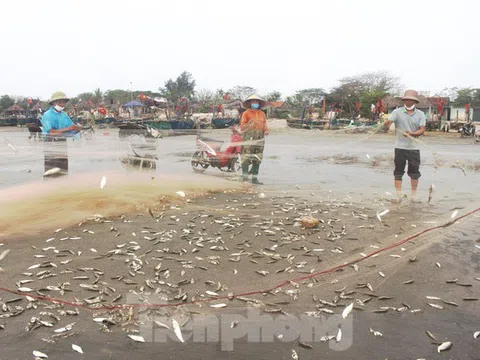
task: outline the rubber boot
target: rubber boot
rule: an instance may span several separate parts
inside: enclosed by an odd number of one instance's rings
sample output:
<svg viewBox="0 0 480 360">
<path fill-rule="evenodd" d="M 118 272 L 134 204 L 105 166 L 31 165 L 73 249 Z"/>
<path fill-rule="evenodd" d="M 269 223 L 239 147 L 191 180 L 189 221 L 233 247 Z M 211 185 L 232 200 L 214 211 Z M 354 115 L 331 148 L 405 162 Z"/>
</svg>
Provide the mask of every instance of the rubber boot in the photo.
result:
<svg viewBox="0 0 480 360">
<path fill-rule="evenodd" d="M 252 165 L 252 183 L 256 185 L 263 185 L 263 183 L 262 183 L 258 180 L 258 176 L 260 164 L 256 162 L 255 161 Z"/>
<path fill-rule="evenodd" d="M 248 182 L 249 170 L 249 164 L 247 163 L 243 163 L 242 166 L 242 181 L 246 182 L 247 180 Z"/>
</svg>

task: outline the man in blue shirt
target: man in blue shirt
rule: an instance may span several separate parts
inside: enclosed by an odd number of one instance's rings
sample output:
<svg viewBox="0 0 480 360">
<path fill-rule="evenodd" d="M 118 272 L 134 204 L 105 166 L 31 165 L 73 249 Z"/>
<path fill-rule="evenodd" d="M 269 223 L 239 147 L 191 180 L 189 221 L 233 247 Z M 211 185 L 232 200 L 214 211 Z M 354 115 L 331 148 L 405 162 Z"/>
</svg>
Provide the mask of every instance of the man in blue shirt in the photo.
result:
<svg viewBox="0 0 480 360">
<path fill-rule="evenodd" d="M 68 173 L 68 151 L 66 138 L 74 136 L 80 131 L 81 127 L 73 123 L 73 122 L 64 110 L 69 98 L 62 92 L 56 92 L 52 94 L 50 101 L 51 108 L 43 115 L 42 120 L 43 134 L 45 143 L 44 148 L 44 160 L 45 172 L 57 168 L 61 171 L 54 171 L 52 174 Z"/>
<path fill-rule="evenodd" d="M 413 90 L 407 90 L 402 98 L 404 106 L 393 111 L 386 123 L 388 127 L 392 122 L 395 123 L 396 141 L 394 162 L 395 164 L 394 176 L 397 195 L 395 202 L 400 202 L 402 197 L 402 179 L 405 172 L 405 167 L 408 161 L 408 174 L 411 179 L 411 199 L 414 203 L 419 180 L 421 175 L 419 170 L 420 164 L 420 150 L 416 138 L 423 135 L 425 131 L 426 121 L 425 113 L 415 108 L 419 101 L 417 92 Z"/>
</svg>

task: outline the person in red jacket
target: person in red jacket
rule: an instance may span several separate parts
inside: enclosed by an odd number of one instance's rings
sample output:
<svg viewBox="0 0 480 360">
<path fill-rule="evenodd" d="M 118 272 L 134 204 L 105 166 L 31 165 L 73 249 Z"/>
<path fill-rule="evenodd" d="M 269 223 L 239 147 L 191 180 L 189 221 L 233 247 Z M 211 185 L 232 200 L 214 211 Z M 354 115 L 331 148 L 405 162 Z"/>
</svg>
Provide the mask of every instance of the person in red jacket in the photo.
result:
<svg viewBox="0 0 480 360">
<path fill-rule="evenodd" d="M 258 176 L 260 165 L 263 159 L 263 155 L 265 142 L 265 136 L 268 135 L 267 121 L 265 113 L 261 109 L 267 102 L 254 94 L 246 99 L 243 105 L 246 109 L 242 115 L 241 122 L 241 130 L 243 135 L 244 145 L 242 151 L 242 173 L 243 181 L 248 181 L 249 174 L 252 174 L 252 183 L 254 184 L 261 185 L 262 183 L 258 181 Z"/>
</svg>

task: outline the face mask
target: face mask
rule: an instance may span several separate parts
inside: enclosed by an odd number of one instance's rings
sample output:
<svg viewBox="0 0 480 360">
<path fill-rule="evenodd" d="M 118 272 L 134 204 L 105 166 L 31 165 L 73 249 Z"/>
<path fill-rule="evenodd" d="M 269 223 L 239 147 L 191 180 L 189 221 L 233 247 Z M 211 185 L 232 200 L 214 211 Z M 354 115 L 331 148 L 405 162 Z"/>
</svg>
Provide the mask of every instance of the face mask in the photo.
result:
<svg viewBox="0 0 480 360">
<path fill-rule="evenodd" d="M 58 105 L 55 105 L 54 108 L 56 111 L 60 112 L 64 110 L 66 108 Z"/>
<path fill-rule="evenodd" d="M 415 109 L 415 104 L 410 107 L 407 107 L 405 104 L 405 108 L 409 111 L 411 111 Z"/>
<path fill-rule="evenodd" d="M 256 103 L 252 103 L 254 104 L 251 104 L 252 109 L 259 109 L 260 105 L 261 104 Z"/>
</svg>

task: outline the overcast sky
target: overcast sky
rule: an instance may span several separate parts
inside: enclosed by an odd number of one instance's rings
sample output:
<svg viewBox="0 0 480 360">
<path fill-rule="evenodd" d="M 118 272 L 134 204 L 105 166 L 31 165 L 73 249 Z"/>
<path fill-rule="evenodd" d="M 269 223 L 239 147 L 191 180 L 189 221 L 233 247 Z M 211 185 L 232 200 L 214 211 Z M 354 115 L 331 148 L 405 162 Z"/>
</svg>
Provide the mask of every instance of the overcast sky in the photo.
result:
<svg viewBox="0 0 480 360">
<path fill-rule="evenodd" d="M 103 90 L 116 88 L 128 90 L 132 81 L 134 89 L 155 91 L 170 78 L 175 78 L 184 70 L 191 72 L 196 80 L 198 89 L 230 88 L 236 85 L 253 86 L 263 93 L 277 89 L 287 96 L 298 89 L 314 87 L 332 88 L 340 77 L 384 69 L 399 77 L 406 87 L 435 92 L 447 87 L 480 87 L 480 0 L 406 0 L 400 1 L 378 0 L 244 0 L 240 1 L 180 0 L 165 1 L 155 0 L 128 1 L 118 0 L 4 0 L 2 4 L 0 74 L 0 93 L 48 98 L 52 92 L 61 89 L 71 96 L 99 87 Z"/>
</svg>

